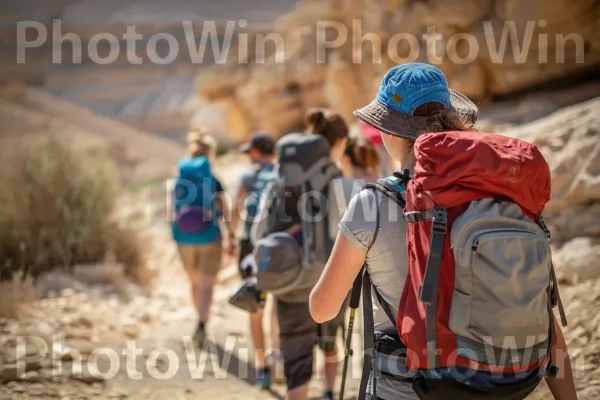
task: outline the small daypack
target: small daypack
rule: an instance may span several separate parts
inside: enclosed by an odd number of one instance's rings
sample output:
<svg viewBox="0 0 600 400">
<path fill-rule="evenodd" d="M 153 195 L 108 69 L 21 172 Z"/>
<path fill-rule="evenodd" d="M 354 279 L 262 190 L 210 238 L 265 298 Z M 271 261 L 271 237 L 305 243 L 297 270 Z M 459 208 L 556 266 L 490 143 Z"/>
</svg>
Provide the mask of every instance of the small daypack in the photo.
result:
<svg viewBox="0 0 600 400">
<path fill-rule="evenodd" d="M 417 139 L 414 148 L 416 163 L 413 176 L 407 180 L 405 200 L 393 182 L 381 181 L 371 186 L 405 206 L 409 268 L 396 319 L 399 336 L 406 347 L 406 364 L 414 376 L 413 387 L 420 399 L 491 399 L 514 400 L 525 399 L 537 386 L 544 376 L 557 374 L 550 353 L 554 338 L 554 307 L 558 306 L 563 326 L 566 322 L 552 263 L 548 231 L 540 215 L 550 197 L 550 170 L 542 155 L 534 145 L 501 135 L 469 132 L 443 132 L 423 135 Z"/>
<path fill-rule="evenodd" d="M 291 302 L 301 302 L 308 301 L 310 292 L 318 280 L 330 253 L 333 244 L 329 233 L 328 204 L 329 184 L 333 179 L 342 175 L 331 159 L 329 145 L 323 136 L 300 133 L 291 133 L 281 138 L 278 142 L 276 148 L 278 159 L 276 178 L 270 186 L 267 201 L 268 212 L 266 233 L 256 240 L 254 254 L 257 266 L 257 274 L 258 288 L 272 294 L 281 300 Z"/>
<path fill-rule="evenodd" d="M 213 208 L 216 185 L 216 181 L 212 175 L 209 161 L 207 157 L 185 158 L 178 162 L 178 177 L 176 181 L 173 194 L 174 198 L 175 214 L 174 229 L 179 232 L 185 234 L 199 234 L 207 230 L 213 220 L 214 212 Z"/>
</svg>

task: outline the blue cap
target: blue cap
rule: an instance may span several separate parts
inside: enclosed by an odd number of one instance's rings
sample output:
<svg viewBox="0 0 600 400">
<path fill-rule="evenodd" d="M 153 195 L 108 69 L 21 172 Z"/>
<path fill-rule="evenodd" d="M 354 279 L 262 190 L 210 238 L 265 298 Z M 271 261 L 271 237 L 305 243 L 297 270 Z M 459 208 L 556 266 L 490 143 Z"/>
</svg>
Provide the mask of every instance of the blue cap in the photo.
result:
<svg viewBox="0 0 600 400">
<path fill-rule="evenodd" d="M 478 115 L 477 107 L 464 95 L 456 91 L 449 89 L 447 79 L 441 70 L 433 65 L 421 63 L 408 63 L 391 68 L 385 75 L 380 85 L 376 98 L 368 105 L 354 112 L 355 116 L 372 126 L 386 133 L 394 135 L 414 139 L 422 132 L 426 121 L 426 117 L 415 117 L 414 113 L 417 108 L 428 103 L 439 103 L 449 110 L 455 110 L 467 123 L 474 123 Z"/>
</svg>

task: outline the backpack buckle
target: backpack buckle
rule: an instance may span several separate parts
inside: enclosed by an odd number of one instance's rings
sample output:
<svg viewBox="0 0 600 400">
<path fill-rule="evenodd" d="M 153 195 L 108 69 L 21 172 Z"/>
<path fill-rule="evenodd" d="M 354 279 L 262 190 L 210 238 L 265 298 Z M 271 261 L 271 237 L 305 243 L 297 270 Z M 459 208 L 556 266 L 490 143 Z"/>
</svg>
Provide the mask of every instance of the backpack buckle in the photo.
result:
<svg viewBox="0 0 600 400">
<path fill-rule="evenodd" d="M 393 176 L 398 179 L 406 186 L 411 179 L 410 174 L 410 170 L 406 169 L 404 169 L 403 172 L 401 172 L 397 171 L 393 173 Z"/>
<path fill-rule="evenodd" d="M 437 209 L 437 208 L 433 210 L 432 229 L 433 233 L 443 234 L 447 234 L 447 209 Z"/>
</svg>

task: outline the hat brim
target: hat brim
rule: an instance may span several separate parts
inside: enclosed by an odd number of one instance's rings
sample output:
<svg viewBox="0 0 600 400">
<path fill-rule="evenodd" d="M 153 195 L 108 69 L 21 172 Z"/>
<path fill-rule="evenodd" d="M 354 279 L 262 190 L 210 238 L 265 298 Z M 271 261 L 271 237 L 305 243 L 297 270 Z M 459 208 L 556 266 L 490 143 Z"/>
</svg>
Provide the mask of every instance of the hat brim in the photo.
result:
<svg viewBox="0 0 600 400">
<path fill-rule="evenodd" d="M 369 104 L 353 113 L 359 119 L 383 132 L 396 136 L 411 139 L 415 139 L 422 133 L 426 125 L 427 121 L 427 117 L 411 116 L 407 115 L 386 106 L 375 99 Z M 450 89 L 450 100 L 453 108 L 466 123 L 470 124 L 474 124 L 478 117 L 478 107 L 462 93 Z"/>
</svg>

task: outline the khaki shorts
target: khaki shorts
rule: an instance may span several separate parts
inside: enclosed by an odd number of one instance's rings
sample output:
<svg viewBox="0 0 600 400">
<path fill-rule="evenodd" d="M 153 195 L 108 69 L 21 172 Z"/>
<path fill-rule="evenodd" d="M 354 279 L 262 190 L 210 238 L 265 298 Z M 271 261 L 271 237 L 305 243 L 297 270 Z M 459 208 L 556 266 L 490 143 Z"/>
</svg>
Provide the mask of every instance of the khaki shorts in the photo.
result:
<svg viewBox="0 0 600 400">
<path fill-rule="evenodd" d="M 199 273 L 205 275 L 216 276 L 220 270 L 222 253 L 222 249 L 221 240 L 219 240 L 212 244 L 195 246 L 191 245 L 179 245 L 178 248 L 182 263 L 186 270 L 195 270 Z"/>
</svg>

